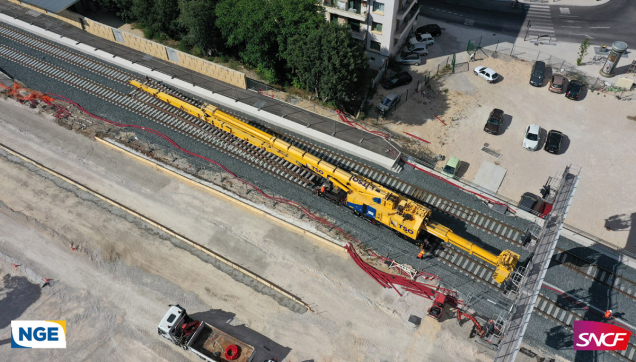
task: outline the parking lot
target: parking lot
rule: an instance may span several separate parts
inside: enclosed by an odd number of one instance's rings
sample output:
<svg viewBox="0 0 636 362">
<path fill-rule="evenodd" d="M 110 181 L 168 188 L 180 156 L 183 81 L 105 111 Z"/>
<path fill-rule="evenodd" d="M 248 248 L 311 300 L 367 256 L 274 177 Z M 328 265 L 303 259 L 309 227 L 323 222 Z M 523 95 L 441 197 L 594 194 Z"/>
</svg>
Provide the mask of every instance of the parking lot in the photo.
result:
<svg viewBox="0 0 636 362">
<path fill-rule="evenodd" d="M 433 90 L 424 96 L 410 94 L 407 100 L 403 99 L 399 107 L 386 118 L 383 126 L 398 133 L 409 132 L 431 142 L 427 146 L 432 153 L 458 157 L 463 161 L 458 175 L 472 181 L 484 160 L 508 169 L 498 193 L 517 201 L 525 191 L 537 194 L 549 176 L 557 176 L 570 164 L 582 166 L 581 180 L 567 219 L 569 224 L 632 251 L 636 251 L 636 232 L 631 230 L 631 223 L 636 221 L 636 208 L 634 198 L 636 168 L 633 161 L 636 156 L 636 101 L 619 101 L 611 94 L 582 92 L 579 102 L 548 91 L 549 70 L 543 87 L 532 87 L 529 82 L 532 63 L 511 59 L 494 59 L 479 53 L 477 61 L 469 63 L 469 68 L 439 79 Z M 501 108 L 505 113 L 500 135 L 489 135 L 482 130 L 492 108 Z M 533 152 L 523 149 L 522 145 L 525 129 L 530 123 L 541 126 L 541 138 L 538 150 Z M 560 155 L 553 155 L 543 150 L 547 132 L 552 129 L 562 131 L 565 135 Z M 447 48 L 457 48 L 463 31 L 445 28 L 445 32 L 436 41 L 437 52 L 442 53 L 448 36 Z M 440 61 L 445 62 L 448 53 L 436 58 L 429 58 L 426 65 L 404 67 L 416 78 L 427 70 L 434 74 Z M 493 85 L 473 73 L 473 68 L 481 65 L 488 66 L 501 75 L 501 79 Z M 392 90 L 403 95 L 406 89 L 414 89 L 415 83 Z M 373 101 L 376 102 L 391 91 L 379 89 Z M 495 155 L 481 150 L 486 145 Z M 448 124 L 444 126 L 435 116 Z M 461 57 L 469 58 L 465 52 Z"/>
</svg>

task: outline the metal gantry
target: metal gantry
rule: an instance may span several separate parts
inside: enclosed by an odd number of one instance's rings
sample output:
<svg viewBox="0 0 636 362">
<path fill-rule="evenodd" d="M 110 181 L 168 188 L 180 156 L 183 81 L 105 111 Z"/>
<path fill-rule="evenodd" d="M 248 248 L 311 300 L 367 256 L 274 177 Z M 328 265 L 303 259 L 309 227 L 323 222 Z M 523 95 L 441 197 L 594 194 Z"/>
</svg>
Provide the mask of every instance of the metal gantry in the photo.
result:
<svg viewBox="0 0 636 362">
<path fill-rule="evenodd" d="M 526 328 L 534 309 L 547 270 L 556 246 L 557 241 L 579 180 L 580 167 L 569 165 L 564 172 L 556 194 L 552 212 L 546 217 L 546 221 L 539 235 L 534 256 L 526 268 L 526 274 L 523 280 L 515 303 L 512 307 L 509 318 L 504 328 L 504 336 L 499 345 L 495 362 L 510 362 L 514 361 L 519 350 Z"/>
</svg>

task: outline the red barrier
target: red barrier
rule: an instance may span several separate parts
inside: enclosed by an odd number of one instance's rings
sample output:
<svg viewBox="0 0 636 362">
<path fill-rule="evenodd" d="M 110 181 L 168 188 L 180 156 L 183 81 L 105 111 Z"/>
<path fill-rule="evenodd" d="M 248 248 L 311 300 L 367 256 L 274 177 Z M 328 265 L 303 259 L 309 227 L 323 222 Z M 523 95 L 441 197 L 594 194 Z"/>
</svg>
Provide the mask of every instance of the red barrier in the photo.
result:
<svg viewBox="0 0 636 362">
<path fill-rule="evenodd" d="M 420 141 L 424 142 L 428 144 L 430 144 L 430 142 L 423 139 L 419 137 L 407 132 L 402 132 Z"/>
<path fill-rule="evenodd" d="M 437 115 L 434 115 L 439 121 L 445 125 L 447 124 L 441 120 Z"/>
</svg>

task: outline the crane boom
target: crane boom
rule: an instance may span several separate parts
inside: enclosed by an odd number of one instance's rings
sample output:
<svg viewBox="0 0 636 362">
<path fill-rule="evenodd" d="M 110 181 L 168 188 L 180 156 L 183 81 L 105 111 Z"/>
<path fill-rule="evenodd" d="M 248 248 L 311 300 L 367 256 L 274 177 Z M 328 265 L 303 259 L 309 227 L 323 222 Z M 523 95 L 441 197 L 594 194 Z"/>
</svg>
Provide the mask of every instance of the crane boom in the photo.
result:
<svg viewBox="0 0 636 362">
<path fill-rule="evenodd" d="M 508 277 L 518 261 L 519 255 L 508 250 L 497 256 L 470 242 L 456 235 L 449 229 L 440 224 L 429 220 L 432 213 L 430 209 L 402 195 L 394 193 L 383 186 L 357 174 L 348 172 L 267 132 L 263 131 L 220 110 L 215 106 L 207 104 L 198 107 L 171 95 L 131 79 L 130 84 L 171 105 L 187 113 L 281 158 L 300 167 L 304 167 L 319 175 L 328 182 L 327 187 L 335 189 L 338 201 L 344 203 L 358 214 L 385 225 L 406 238 L 417 240 L 420 232 L 424 230 L 498 267 L 493 277 L 500 283 Z M 318 192 L 322 193 L 327 192 L 323 186 Z"/>
</svg>

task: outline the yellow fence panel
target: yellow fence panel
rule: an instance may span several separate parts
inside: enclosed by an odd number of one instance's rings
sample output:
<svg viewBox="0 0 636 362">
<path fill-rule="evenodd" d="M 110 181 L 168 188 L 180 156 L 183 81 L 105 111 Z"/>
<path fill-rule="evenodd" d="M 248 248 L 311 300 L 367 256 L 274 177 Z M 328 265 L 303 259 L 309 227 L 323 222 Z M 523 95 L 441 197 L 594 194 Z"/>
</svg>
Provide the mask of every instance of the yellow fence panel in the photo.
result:
<svg viewBox="0 0 636 362">
<path fill-rule="evenodd" d="M 99 23 L 87 18 L 84 18 L 85 30 L 89 33 L 100 37 L 109 40 L 114 41 L 116 40 L 113 33 L 113 29 L 106 25 Z"/>
<path fill-rule="evenodd" d="M 175 50 L 179 62 L 172 62 L 168 57 L 167 51 L 165 46 L 146 39 L 125 32 L 121 32 L 124 42 L 123 44 L 130 48 L 152 55 L 154 57 L 174 63 L 191 70 L 244 89 L 247 89 L 245 74 L 206 60 Z M 22 3 L 18 0 L 7 0 L 13 3 L 19 4 L 27 8 L 41 12 L 82 29 L 89 33 L 104 39 L 112 41 L 116 41 L 112 27 L 94 21 L 72 12 L 64 10 L 57 14 L 49 13 L 44 10 L 28 4 Z"/>
</svg>

